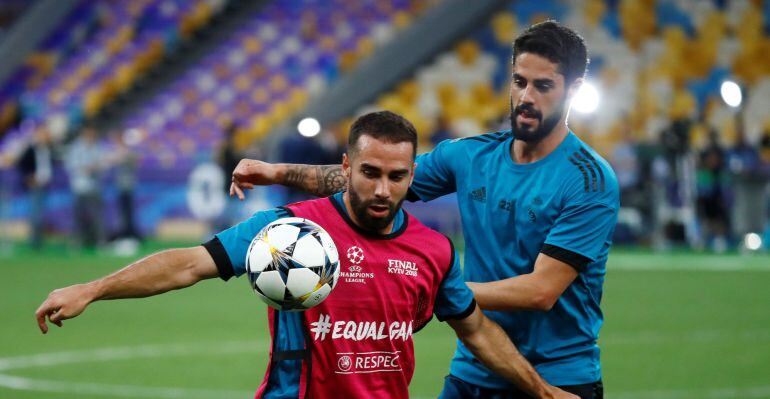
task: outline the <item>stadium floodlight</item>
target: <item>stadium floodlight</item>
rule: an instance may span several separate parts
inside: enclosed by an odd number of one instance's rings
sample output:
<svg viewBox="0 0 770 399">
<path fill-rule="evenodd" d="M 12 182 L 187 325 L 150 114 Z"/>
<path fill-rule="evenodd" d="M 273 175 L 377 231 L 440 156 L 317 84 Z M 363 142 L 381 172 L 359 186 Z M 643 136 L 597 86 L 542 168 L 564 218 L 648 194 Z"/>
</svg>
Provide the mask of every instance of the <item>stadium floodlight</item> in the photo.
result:
<svg viewBox="0 0 770 399">
<path fill-rule="evenodd" d="M 573 99 L 571 105 L 573 109 L 581 113 L 586 113 L 584 114 L 592 113 L 597 109 L 600 101 L 600 97 L 599 92 L 595 86 L 588 82 L 584 82 Z"/>
<path fill-rule="evenodd" d="M 736 108 L 740 106 L 742 102 L 742 92 L 740 87 L 737 83 L 733 81 L 727 80 L 722 83 L 720 90 L 721 96 L 724 102 L 731 107 Z"/>
<path fill-rule="evenodd" d="M 744 238 L 744 244 L 746 248 L 751 251 L 755 251 L 759 250 L 762 246 L 762 239 L 760 235 L 756 233 L 747 233 Z"/>
<path fill-rule="evenodd" d="M 309 117 L 301 120 L 298 124 L 297 128 L 300 134 L 305 137 L 314 137 L 320 132 L 321 128 L 319 121 L 314 118 L 309 118 Z"/>
</svg>

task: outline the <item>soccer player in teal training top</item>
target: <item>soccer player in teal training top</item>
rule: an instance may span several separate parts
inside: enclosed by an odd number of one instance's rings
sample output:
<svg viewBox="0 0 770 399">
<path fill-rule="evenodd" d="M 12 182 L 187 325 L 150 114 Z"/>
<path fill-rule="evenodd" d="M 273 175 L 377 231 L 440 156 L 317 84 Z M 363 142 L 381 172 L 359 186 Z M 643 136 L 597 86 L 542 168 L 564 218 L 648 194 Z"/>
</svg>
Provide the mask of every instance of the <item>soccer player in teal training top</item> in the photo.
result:
<svg viewBox="0 0 770 399">
<path fill-rule="evenodd" d="M 486 314 L 501 325 L 524 355 L 547 381 L 585 399 L 603 398 L 598 335 L 603 319 L 600 307 L 607 258 L 619 206 L 619 193 L 615 175 L 607 162 L 569 130 L 567 123 L 570 101 L 584 80 L 588 61 L 585 43 L 577 33 L 553 20 L 531 26 L 515 40 L 512 59 L 511 104 L 511 130 L 442 142 L 433 151 L 416 157 L 417 166 L 410 194 L 412 200 L 428 201 L 456 191 L 466 240 L 465 277 Z M 343 189 L 346 184 L 338 166 L 275 165 L 253 160 L 243 160 L 234 172 L 231 193 L 243 198 L 243 190 L 258 184 L 280 183 L 324 196 Z M 441 398 L 525 398 L 529 397 L 476 361 L 463 343 L 459 343 L 441 394 Z"/>
</svg>

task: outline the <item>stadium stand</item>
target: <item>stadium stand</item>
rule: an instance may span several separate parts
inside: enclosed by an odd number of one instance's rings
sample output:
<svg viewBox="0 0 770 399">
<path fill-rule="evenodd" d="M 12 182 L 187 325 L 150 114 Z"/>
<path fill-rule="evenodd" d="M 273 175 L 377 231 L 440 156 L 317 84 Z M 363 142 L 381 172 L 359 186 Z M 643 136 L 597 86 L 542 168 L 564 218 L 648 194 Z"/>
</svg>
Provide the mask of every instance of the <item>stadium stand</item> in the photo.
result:
<svg viewBox="0 0 770 399">
<path fill-rule="evenodd" d="M 591 63 L 587 80 L 602 94 L 598 111 L 593 113 L 572 112 L 570 126 L 611 161 L 627 185 L 623 198 L 631 213 L 621 213 L 621 219 L 627 219 L 629 240 L 668 234 L 699 211 L 697 203 L 707 190 L 690 183 L 704 167 L 698 156 L 713 143 L 711 132 L 718 131 L 718 145 L 725 149 L 744 139 L 756 151 L 770 125 L 766 110 L 770 104 L 770 49 L 768 35 L 768 5 L 750 1 L 708 1 L 547 0 L 535 2 L 509 1 L 486 22 L 447 50 L 437 48 L 435 58 L 358 111 L 385 108 L 401 113 L 414 122 L 419 132 L 421 150 L 428 150 L 441 139 L 467 136 L 507 126 L 511 38 L 531 23 L 554 17 L 579 30 L 589 44 Z M 438 1 L 405 0 L 361 2 L 304 0 L 288 2 L 269 2 L 204 57 L 195 62 L 119 122 L 113 122 L 115 129 L 132 132 L 140 156 L 139 189 L 140 227 L 152 232 L 163 219 L 191 216 L 179 194 L 194 166 L 212 159 L 227 124 L 236 125 L 235 149 L 253 154 L 278 127 L 301 115 L 307 104 L 320 98 L 351 71 Z M 225 1 L 144 0 L 131 3 L 104 1 L 83 2 L 0 92 L 0 128 L 7 127 L 0 140 L 0 154 L 17 151 L 42 121 L 66 131 L 95 116 L 184 39 L 207 22 Z M 738 113 L 720 99 L 721 83 L 729 78 L 744 87 L 744 101 Z M 701 245 L 696 238 L 705 227 L 696 224 L 682 227 L 691 244 Z M 326 126 L 344 133 L 349 117 Z M 24 208 L 12 208 L 10 218 L 18 217 Z M 656 219 L 646 228 L 640 220 Z M 68 202 L 62 193 L 61 207 Z"/>
</svg>

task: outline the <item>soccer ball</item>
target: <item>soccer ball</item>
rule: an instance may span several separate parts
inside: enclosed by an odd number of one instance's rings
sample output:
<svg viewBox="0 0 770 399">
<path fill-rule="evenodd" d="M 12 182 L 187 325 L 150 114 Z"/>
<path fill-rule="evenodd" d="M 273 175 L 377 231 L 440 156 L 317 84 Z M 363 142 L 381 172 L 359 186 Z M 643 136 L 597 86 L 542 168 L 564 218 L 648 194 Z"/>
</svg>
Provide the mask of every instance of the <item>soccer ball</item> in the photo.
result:
<svg viewBox="0 0 770 399">
<path fill-rule="evenodd" d="M 336 285 L 339 275 L 339 257 L 335 244 L 327 232 L 321 227 L 308 219 L 289 217 L 276 220 L 263 228 L 252 241 L 248 249 L 245 262 L 247 274 L 253 289 L 264 302 L 276 309 L 286 311 L 299 311 L 308 309 L 321 303 L 329 294 Z"/>
</svg>

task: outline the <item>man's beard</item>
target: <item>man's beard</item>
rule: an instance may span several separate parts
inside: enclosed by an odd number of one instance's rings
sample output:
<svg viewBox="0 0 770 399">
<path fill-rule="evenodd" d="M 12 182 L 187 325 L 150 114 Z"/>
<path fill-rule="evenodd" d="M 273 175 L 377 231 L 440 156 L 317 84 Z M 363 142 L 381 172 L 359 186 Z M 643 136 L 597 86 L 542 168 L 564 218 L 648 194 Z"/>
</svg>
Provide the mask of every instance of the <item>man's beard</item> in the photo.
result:
<svg viewBox="0 0 770 399">
<path fill-rule="evenodd" d="M 511 128 L 514 138 L 529 143 L 538 143 L 550 134 L 559 122 L 563 113 L 566 102 L 566 97 L 553 113 L 544 119 L 542 113 L 528 104 L 522 104 L 513 109 L 512 98 L 510 101 L 510 110 L 511 108 L 510 118 Z M 519 129 L 516 123 L 516 116 L 523 111 L 527 111 L 530 117 L 534 117 L 538 121 L 536 129 L 525 128 Z"/>
<path fill-rule="evenodd" d="M 364 201 L 361 198 L 355 191 L 350 183 L 348 189 L 351 207 L 354 214 L 361 225 L 367 230 L 375 232 L 379 232 L 386 228 L 394 219 L 404 200 L 402 198 L 397 204 L 389 201 L 382 201 L 375 199 Z M 368 214 L 367 208 L 372 205 L 388 206 L 389 210 L 387 216 L 380 218 L 375 218 Z"/>
</svg>

